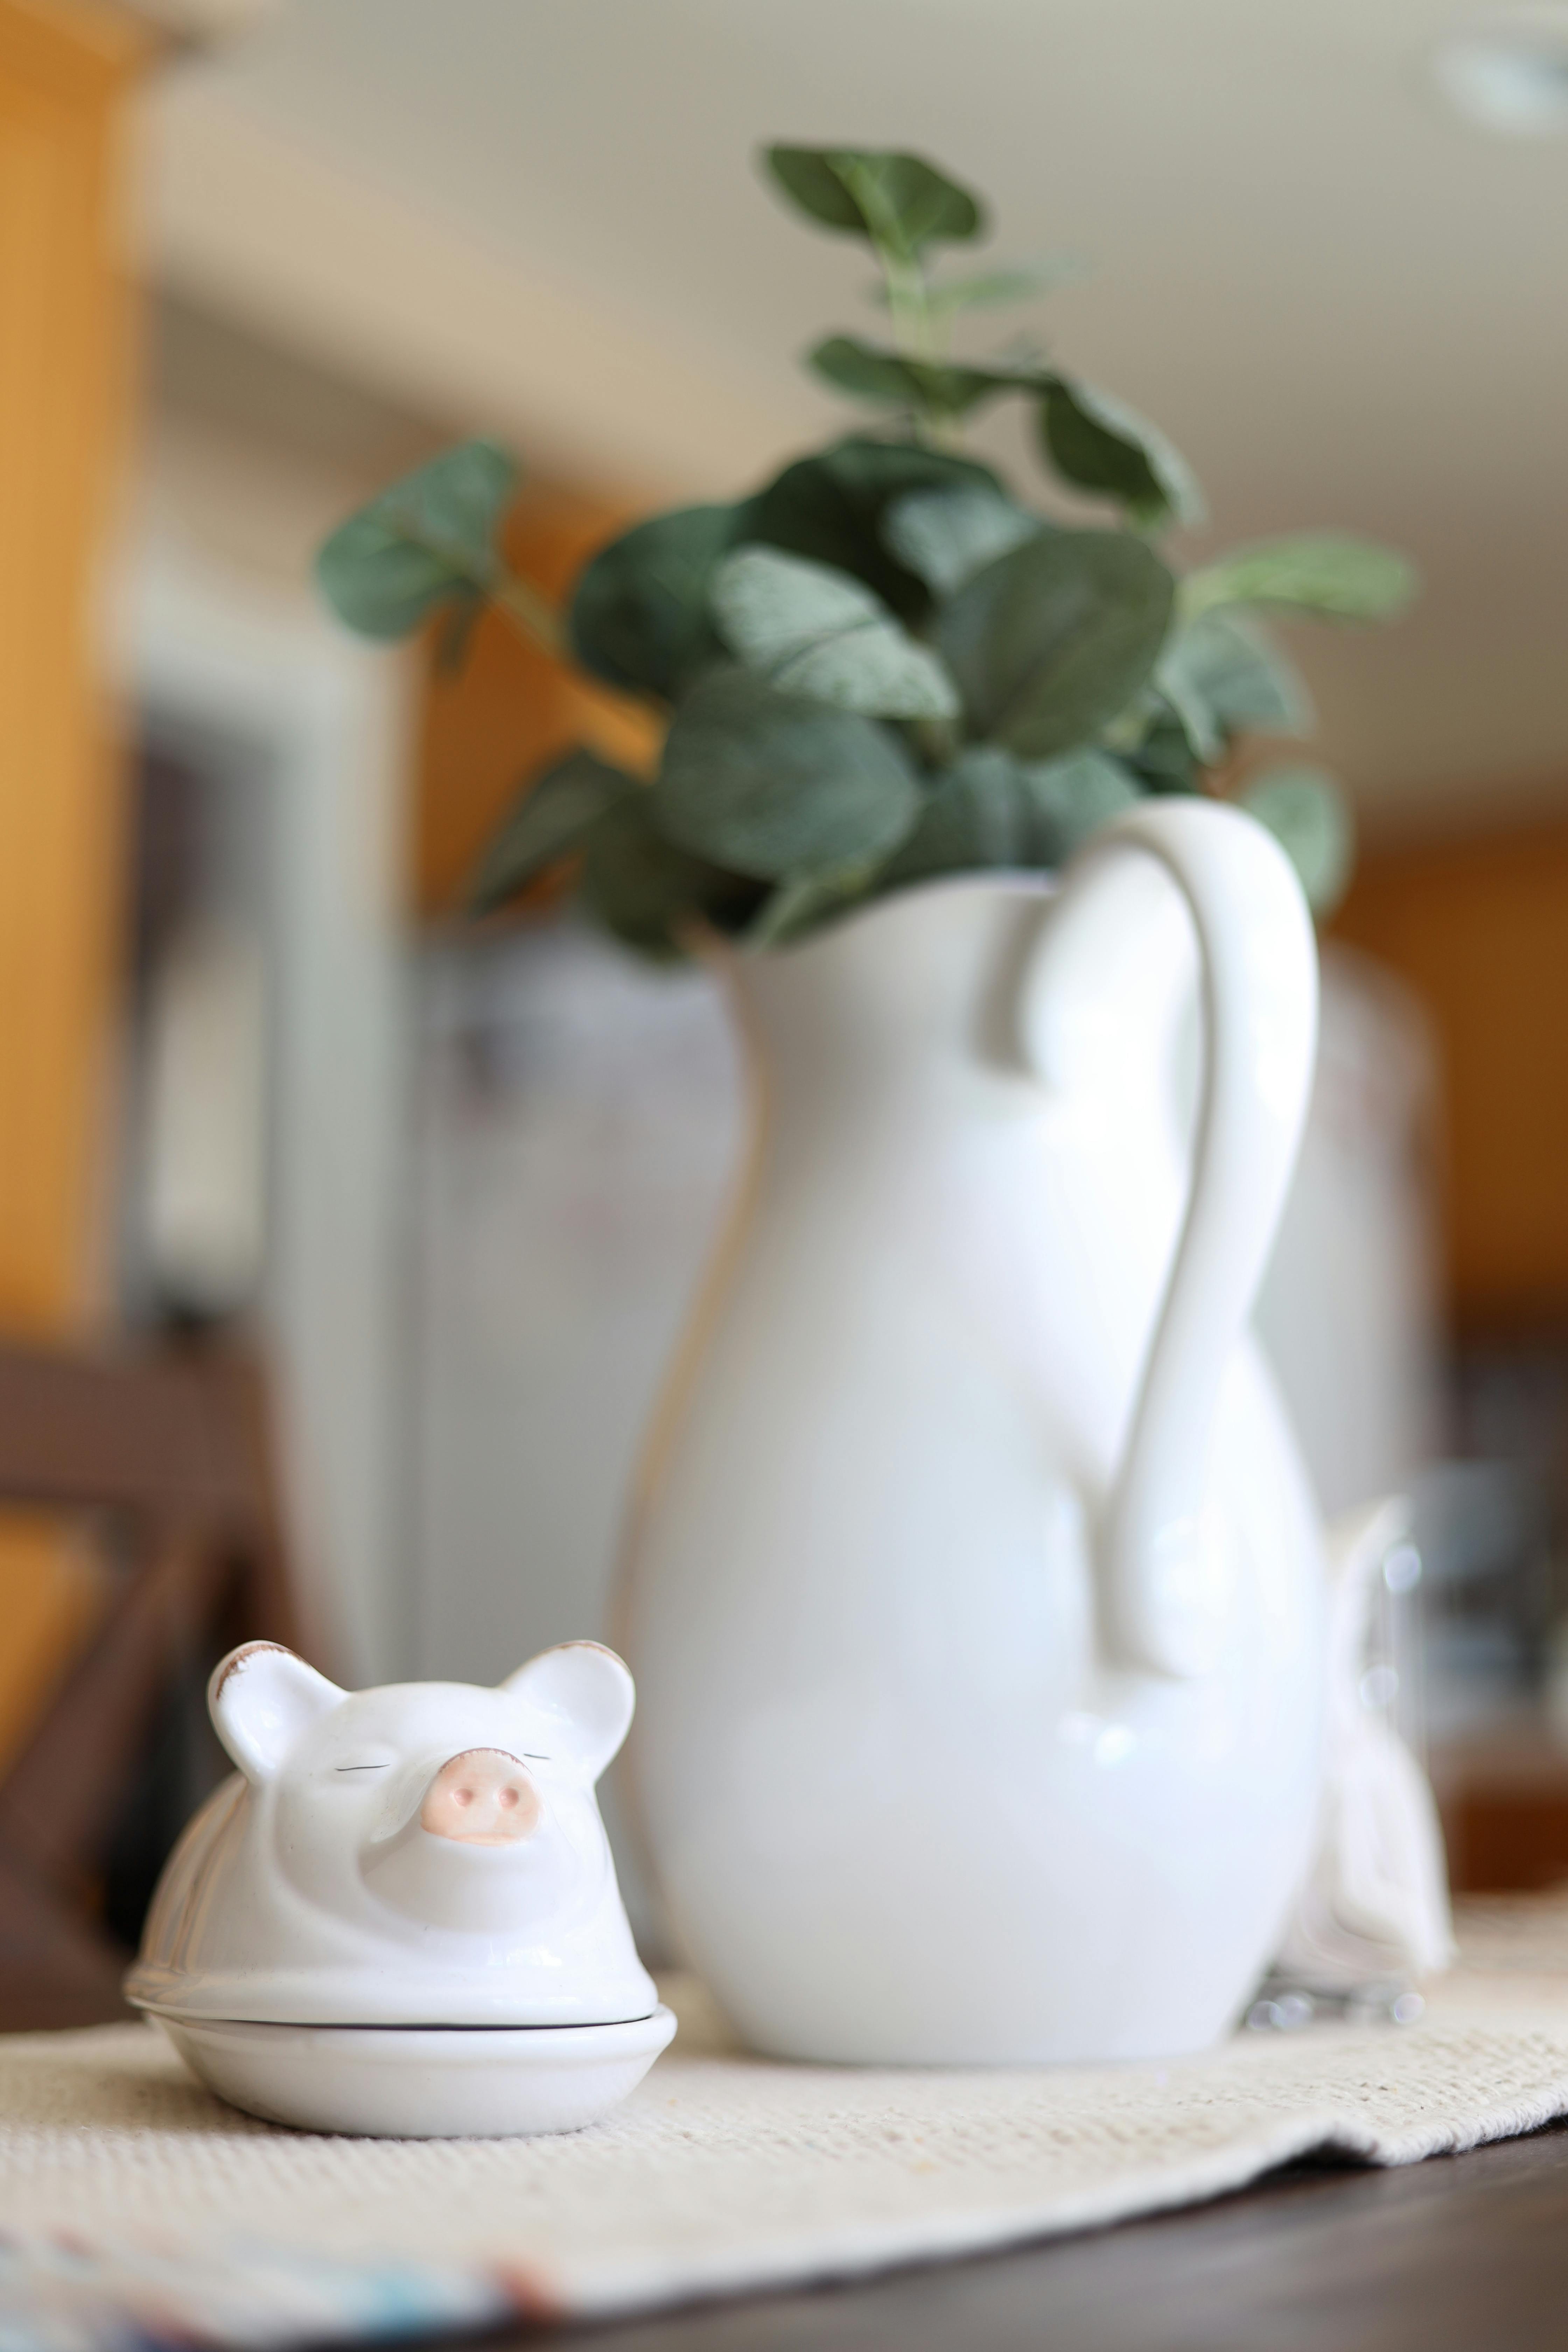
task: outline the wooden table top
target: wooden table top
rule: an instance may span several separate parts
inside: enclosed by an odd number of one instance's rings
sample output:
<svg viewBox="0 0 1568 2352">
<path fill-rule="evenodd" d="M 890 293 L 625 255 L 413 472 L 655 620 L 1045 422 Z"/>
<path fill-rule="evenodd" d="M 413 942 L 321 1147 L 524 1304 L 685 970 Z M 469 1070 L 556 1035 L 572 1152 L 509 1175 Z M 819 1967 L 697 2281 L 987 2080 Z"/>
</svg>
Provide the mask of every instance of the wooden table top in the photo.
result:
<svg viewBox="0 0 1568 2352">
<path fill-rule="evenodd" d="M 1304 2164 L 1213 2204 L 1007 2253 L 900 2272 L 866 2284 L 769 2295 L 567 2335 L 601 2352 L 1563 2352 L 1568 2344 L 1568 2125 L 1469 2153 L 1390 2170 Z"/>
</svg>

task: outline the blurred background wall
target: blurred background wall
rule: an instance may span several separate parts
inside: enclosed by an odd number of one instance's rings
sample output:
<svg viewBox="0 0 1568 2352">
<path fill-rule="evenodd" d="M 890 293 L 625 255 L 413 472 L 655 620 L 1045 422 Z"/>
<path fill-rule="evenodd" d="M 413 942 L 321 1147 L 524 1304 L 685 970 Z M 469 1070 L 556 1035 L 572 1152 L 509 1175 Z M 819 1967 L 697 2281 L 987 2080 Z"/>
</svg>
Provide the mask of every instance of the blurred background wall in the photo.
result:
<svg viewBox="0 0 1568 2352">
<path fill-rule="evenodd" d="M 1568 576 L 1560 411 L 1568 316 L 1554 299 L 1568 139 L 1485 135 L 1439 87 L 1454 13 L 1438 0 L 293 0 L 132 8 L 90 0 L 0 0 L 0 316 L 12 331 L 1 405 L 0 699 L 0 1327 L 238 1339 L 268 1351 L 302 1593 L 322 1658 L 346 1676 L 493 1673 L 550 1639 L 597 1628 L 636 1438 L 727 1184 L 742 1115 L 731 1045 L 704 979 L 648 976 L 542 908 L 521 930 L 464 932 L 451 912 L 476 844 L 529 766 L 570 740 L 644 757 L 646 725 L 482 625 L 464 677 L 348 643 L 312 597 L 312 549 L 346 510 L 456 435 L 494 432 L 528 461 L 512 553 L 548 589 L 625 518 L 672 496 L 724 496 L 842 415 L 795 364 L 804 342 L 860 305 L 860 264 L 782 217 L 751 169 L 760 138 L 837 136 L 927 148 L 992 191 L 1010 248 L 1086 258 L 1047 320 L 1074 361 L 1167 425 L 1207 485 L 1217 544 L 1307 522 L 1365 530 L 1415 555 L 1427 593 L 1396 632 L 1302 638 L 1326 755 L 1355 794 L 1363 857 L 1328 948 L 1324 1049 L 1302 1177 L 1260 1318 L 1331 1509 L 1415 1480 L 1433 1588 L 1432 1715 L 1459 1747 L 1479 1728 L 1543 1819 L 1558 1802 L 1547 1735 L 1568 1594 L 1568 722 L 1559 685 Z M 21 1740 L 93 1615 L 97 1570 L 56 1531 L 8 1523 L 0 1554 L 0 1754 Z"/>
</svg>

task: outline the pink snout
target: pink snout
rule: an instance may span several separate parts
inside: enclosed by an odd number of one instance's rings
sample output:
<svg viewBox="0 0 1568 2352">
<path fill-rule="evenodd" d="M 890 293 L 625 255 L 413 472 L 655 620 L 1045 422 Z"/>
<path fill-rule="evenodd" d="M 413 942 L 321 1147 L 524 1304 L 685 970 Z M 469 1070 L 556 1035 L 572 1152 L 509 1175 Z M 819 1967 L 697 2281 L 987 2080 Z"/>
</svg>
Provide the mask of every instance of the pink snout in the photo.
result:
<svg viewBox="0 0 1568 2352">
<path fill-rule="evenodd" d="M 493 1846 L 514 1843 L 529 1837 L 540 1823 L 541 1803 L 532 1780 L 519 1759 L 495 1748 L 476 1748 L 452 1757 L 435 1776 L 426 1792 L 419 1816 L 421 1827 L 432 1834 L 456 1842 Z"/>
</svg>

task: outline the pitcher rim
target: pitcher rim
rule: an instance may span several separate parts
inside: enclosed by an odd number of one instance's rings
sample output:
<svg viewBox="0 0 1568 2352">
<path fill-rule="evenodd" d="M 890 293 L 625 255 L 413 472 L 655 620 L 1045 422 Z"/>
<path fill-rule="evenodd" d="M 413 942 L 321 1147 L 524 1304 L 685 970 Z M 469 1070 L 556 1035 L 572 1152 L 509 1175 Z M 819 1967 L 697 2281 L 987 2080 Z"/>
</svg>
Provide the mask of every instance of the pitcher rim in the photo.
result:
<svg viewBox="0 0 1568 2352">
<path fill-rule="evenodd" d="M 924 877 L 885 894 L 850 905 L 800 937 L 773 945 L 750 947 L 742 939 L 727 942 L 735 958 L 749 964 L 793 956 L 856 924 L 911 900 L 958 895 L 962 890 L 984 888 L 993 895 L 1023 900 L 1049 898 L 1060 887 L 1061 868 L 998 867 L 972 869 Z"/>
</svg>

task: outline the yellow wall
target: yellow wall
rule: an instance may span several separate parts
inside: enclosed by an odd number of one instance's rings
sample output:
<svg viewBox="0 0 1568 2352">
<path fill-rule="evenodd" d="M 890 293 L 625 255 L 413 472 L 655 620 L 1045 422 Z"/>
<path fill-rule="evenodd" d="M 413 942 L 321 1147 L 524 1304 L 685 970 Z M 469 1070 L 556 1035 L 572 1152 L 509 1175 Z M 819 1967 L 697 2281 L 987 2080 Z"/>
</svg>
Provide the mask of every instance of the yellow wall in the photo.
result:
<svg viewBox="0 0 1568 2352">
<path fill-rule="evenodd" d="M 55 1335 L 79 1328 L 90 1312 L 110 1002 L 118 909 L 120 798 L 97 689 L 94 653 L 96 570 L 125 421 L 130 310 L 120 251 L 120 100 L 148 44 L 145 32 L 115 11 L 79 0 L 0 0 L 0 1331 Z M 74 1551 L 47 1530 L 13 1518 L 0 1523 L 0 1755 L 13 1741 L 74 1640 L 91 1603 L 91 1588 Z"/>
</svg>

